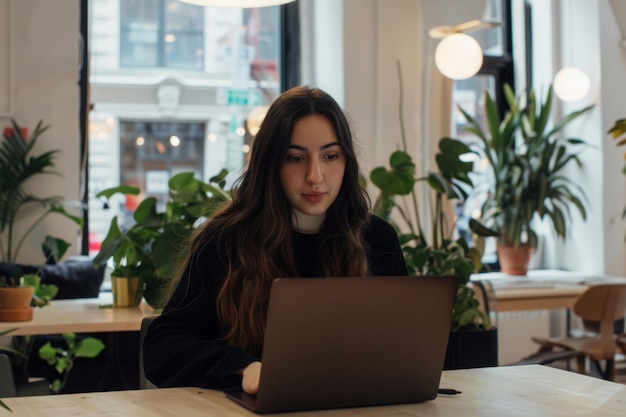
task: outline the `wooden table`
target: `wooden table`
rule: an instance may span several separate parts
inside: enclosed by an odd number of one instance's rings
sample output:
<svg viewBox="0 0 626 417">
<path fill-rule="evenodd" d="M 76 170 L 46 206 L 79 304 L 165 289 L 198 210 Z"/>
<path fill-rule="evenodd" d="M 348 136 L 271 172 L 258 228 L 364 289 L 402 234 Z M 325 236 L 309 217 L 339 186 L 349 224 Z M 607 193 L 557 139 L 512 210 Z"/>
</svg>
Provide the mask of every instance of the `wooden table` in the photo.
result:
<svg viewBox="0 0 626 417">
<path fill-rule="evenodd" d="M 90 298 L 63 300 L 52 300 L 49 305 L 35 310 L 33 319 L 29 321 L 17 322 L 0 322 L 0 332 L 13 329 L 7 336 L 35 335 L 51 335 L 69 332 L 74 333 L 107 333 L 107 340 L 104 341 L 111 356 L 111 363 L 106 367 L 119 376 L 123 389 L 131 387 L 125 375 L 125 371 L 120 358 L 127 354 L 119 342 L 120 332 L 140 331 L 143 318 L 155 314 L 150 306 L 143 302 L 137 307 L 112 308 L 112 293 L 100 293 L 99 298 Z M 100 379 L 102 375 L 95 376 Z"/>
<path fill-rule="evenodd" d="M 477 288 L 482 284 L 486 287 L 489 310 L 499 312 L 548 309 L 568 309 L 572 307 L 580 295 L 591 285 L 599 283 L 616 282 L 626 282 L 626 278 L 594 275 L 576 272 L 556 270 L 530 270 L 527 276 L 512 276 L 498 272 L 473 274 L 471 280 Z"/>
<path fill-rule="evenodd" d="M 81 333 L 90 332 L 106 332 L 139 331 L 142 319 L 147 316 L 153 315 L 153 309 L 144 302 L 137 307 L 114 308 L 110 307 L 106 308 L 102 306 L 111 304 L 111 293 L 102 293 L 99 298 L 93 298 L 62 300 L 52 300 L 49 305 L 35 310 L 33 319 L 29 321 L 17 322 L 0 322 L 0 332 L 11 329 L 18 329 L 8 335 L 12 336 L 56 334 L 67 332 Z"/>
<path fill-rule="evenodd" d="M 460 390 L 461 394 L 450 396 L 442 396 L 424 403 L 276 414 L 285 417 L 342 417 L 453 416 L 530 416 L 534 417 L 583 416 L 623 417 L 626 413 L 626 386 L 566 371 L 539 365 L 518 366 L 444 371 L 440 386 Z M 0 416 L 38 417 L 42 415 L 65 416 L 133 416 L 238 417 L 255 415 L 226 398 L 221 392 L 195 388 L 171 388 L 154 390 L 117 391 L 49 396 L 10 398 L 4 400 L 14 413 L 0 409 Z"/>
</svg>

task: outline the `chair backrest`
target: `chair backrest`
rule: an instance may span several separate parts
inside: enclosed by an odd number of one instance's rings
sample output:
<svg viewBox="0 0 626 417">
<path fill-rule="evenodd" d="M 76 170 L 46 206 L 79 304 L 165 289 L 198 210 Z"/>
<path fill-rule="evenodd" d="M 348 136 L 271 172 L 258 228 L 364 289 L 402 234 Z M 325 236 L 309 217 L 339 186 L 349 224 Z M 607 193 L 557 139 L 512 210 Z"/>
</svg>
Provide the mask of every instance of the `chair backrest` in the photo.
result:
<svg viewBox="0 0 626 417">
<path fill-rule="evenodd" d="M 13 397 L 17 396 L 16 388 L 13 375 L 11 362 L 10 358 L 6 355 L 0 353 L 0 398 Z"/>
<path fill-rule="evenodd" d="M 140 331 L 139 362 L 139 389 L 152 389 L 157 387 L 147 379 L 144 372 L 143 359 L 143 342 L 146 334 L 149 327 L 152 322 L 157 316 L 150 316 L 142 319 L 141 327 Z"/>
<path fill-rule="evenodd" d="M 607 356 L 614 354 L 616 348 L 614 338 L 614 326 L 615 320 L 622 319 L 626 316 L 626 284 L 600 284 L 590 286 L 579 298 L 576 302 L 573 308 L 574 313 L 583 320 L 599 322 L 600 332 L 600 339 L 602 340 L 603 348 Z"/>
</svg>

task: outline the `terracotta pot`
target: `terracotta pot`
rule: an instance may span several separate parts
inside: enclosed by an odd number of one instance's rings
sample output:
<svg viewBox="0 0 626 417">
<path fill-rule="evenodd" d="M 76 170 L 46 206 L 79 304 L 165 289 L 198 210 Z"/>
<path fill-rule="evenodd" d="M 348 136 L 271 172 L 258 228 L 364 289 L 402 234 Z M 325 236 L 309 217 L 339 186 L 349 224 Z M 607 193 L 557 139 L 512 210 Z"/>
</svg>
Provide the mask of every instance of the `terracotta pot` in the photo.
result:
<svg viewBox="0 0 626 417">
<path fill-rule="evenodd" d="M 529 261 L 534 249 L 532 245 L 525 244 L 519 247 L 498 243 L 497 248 L 498 259 L 500 264 L 501 270 L 504 273 L 512 275 L 527 275 Z"/>
<path fill-rule="evenodd" d="M 34 309 L 30 306 L 33 293 L 33 288 L 29 286 L 25 286 L 23 287 L 0 287 L 0 321 L 28 321 L 32 319 Z"/>
<path fill-rule="evenodd" d="M 139 278 L 137 277 L 128 278 L 111 276 L 113 299 L 113 307 L 134 307 L 139 305 L 142 297 L 139 286 Z"/>
</svg>

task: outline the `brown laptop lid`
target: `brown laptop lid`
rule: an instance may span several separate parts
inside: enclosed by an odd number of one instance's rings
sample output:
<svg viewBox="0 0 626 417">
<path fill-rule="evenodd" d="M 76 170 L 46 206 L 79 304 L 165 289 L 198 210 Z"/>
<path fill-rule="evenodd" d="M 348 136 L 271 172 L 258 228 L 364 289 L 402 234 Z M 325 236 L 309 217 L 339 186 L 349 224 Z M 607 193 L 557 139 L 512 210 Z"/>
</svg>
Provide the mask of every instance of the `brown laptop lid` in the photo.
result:
<svg viewBox="0 0 626 417">
<path fill-rule="evenodd" d="M 255 412 L 274 412 L 406 403 L 431 400 L 436 397 L 445 355 L 457 285 L 457 277 L 431 277 L 294 278 L 275 280 L 272 286 L 263 354 L 263 366 Z"/>
</svg>

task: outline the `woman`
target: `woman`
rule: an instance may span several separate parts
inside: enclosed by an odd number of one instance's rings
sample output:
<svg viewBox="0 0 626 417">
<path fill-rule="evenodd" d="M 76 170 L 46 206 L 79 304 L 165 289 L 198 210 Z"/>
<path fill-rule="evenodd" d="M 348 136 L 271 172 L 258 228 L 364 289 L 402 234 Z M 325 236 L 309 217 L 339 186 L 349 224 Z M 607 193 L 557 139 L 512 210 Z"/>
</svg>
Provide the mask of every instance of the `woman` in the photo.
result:
<svg viewBox="0 0 626 417">
<path fill-rule="evenodd" d="M 196 231 L 191 240 L 188 254 L 163 313 L 151 325 L 144 341 L 144 365 L 147 378 L 158 386 L 194 386 L 219 389 L 241 386 L 247 393 L 256 394 L 261 367 L 260 361 L 270 286 L 273 279 L 279 277 L 351 276 L 376 275 L 408 275 L 395 230 L 387 223 L 369 213 L 369 200 L 365 191 L 359 184 L 359 170 L 349 125 L 344 114 L 334 99 L 318 88 L 296 87 L 279 96 L 271 106 L 255 138 L 248 167 L 234 188 L 232 201 Z"/>
</svg>

